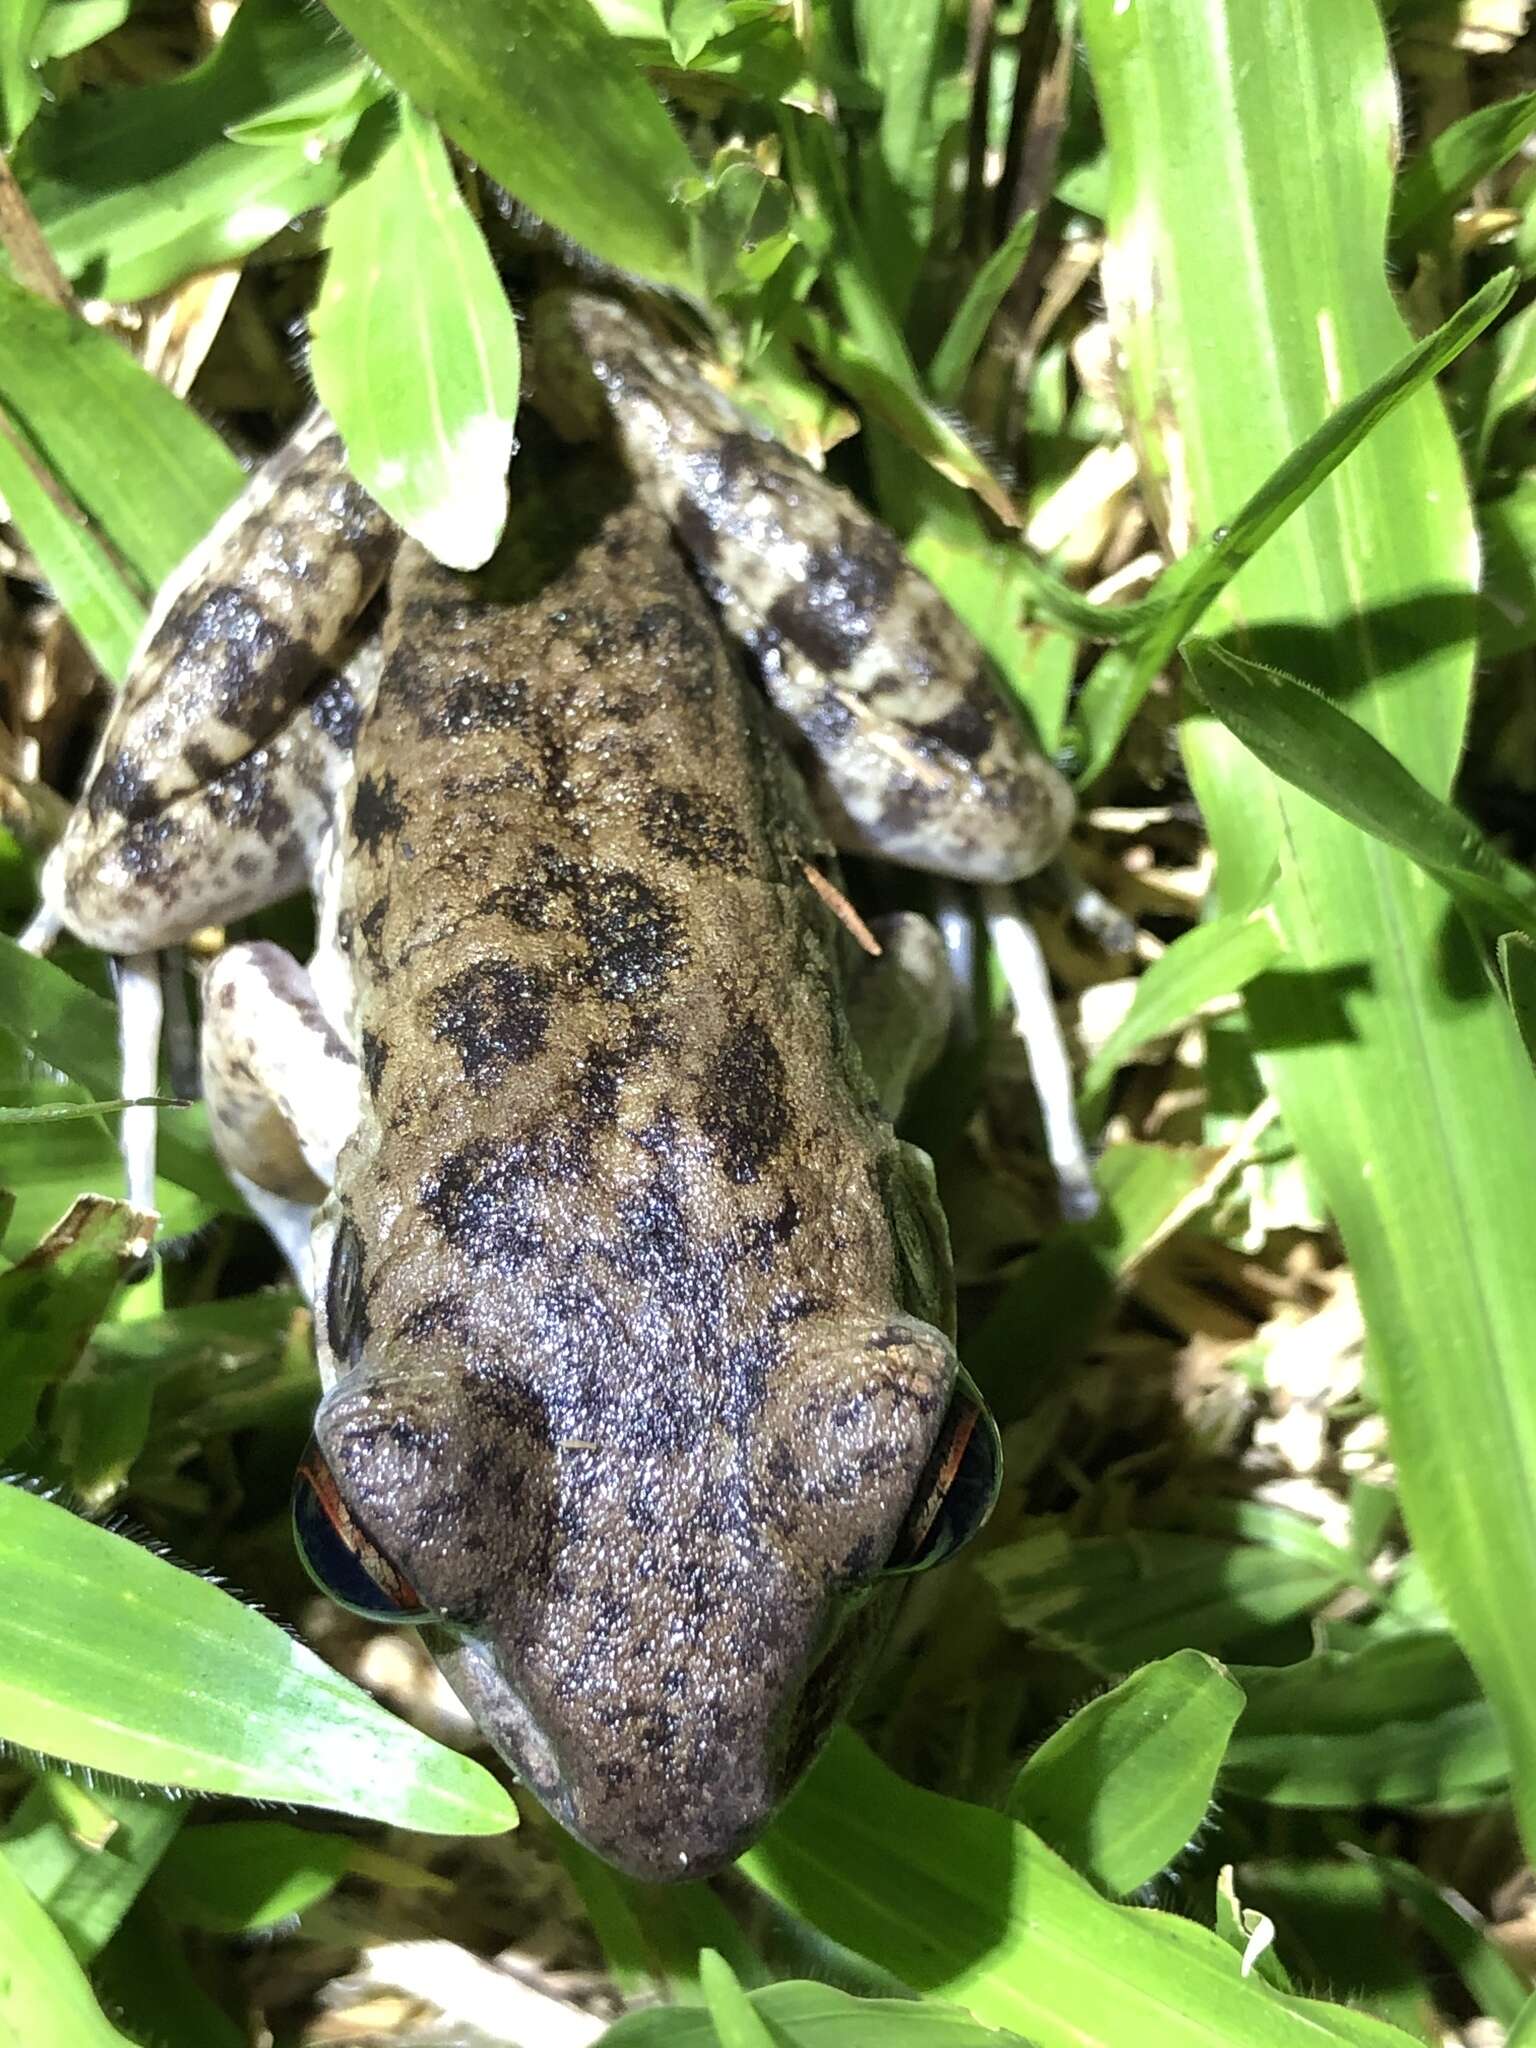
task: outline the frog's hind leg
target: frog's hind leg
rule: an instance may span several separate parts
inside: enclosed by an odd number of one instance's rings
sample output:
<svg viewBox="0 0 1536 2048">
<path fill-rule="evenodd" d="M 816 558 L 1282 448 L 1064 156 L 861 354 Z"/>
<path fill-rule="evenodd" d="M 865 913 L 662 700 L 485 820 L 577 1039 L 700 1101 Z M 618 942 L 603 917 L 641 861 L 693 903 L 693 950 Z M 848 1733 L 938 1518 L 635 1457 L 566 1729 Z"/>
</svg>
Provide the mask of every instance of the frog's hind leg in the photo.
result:
<svg viewBox="0 0 1536 2048">
<path fill-rule="evenodd" d="M 323 1010 L 308 971 L 276 944 L 257 942 L 228 948 L 210 967 L 204 982 L 201 1046 L 203 1081 L 215 1143 L 221 1162 L 282 1250 L 306 1294 L 313 1295 L 310 1237 L 313 1214 L 334 1181 L 337 1155 L 357 1123 L 360 1073 L 353 1055 Z"/>
</svg>

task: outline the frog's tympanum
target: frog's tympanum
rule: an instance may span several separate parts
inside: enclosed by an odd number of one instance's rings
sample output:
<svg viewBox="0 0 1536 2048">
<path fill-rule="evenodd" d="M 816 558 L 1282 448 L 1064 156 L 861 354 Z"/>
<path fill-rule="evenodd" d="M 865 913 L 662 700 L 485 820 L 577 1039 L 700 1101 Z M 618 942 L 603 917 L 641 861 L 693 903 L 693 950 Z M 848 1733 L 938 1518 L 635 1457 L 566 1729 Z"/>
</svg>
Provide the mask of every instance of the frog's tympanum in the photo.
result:
<svg viewBox="0 0 1536 2048">
<path fill-rule="evenodd" d="M 983 1520 L 997 1483 L 996 1434 L 954 1357 L 947 1239 L 927 1160 L 890 1129 L 891 1073 L 918 1065 L 912 1023 L 882 1045 L 849 1018 L 932 1015 L 943 973 L 921 920 L 889 919 L 880 960 L 861 954 L 837 914 L 832 840 L 964 877 L 1019 878 L 1056 851 L 1070 810 L 1066 789 L 1016 725 L 969 636 L 857 503 L 754 430 L 690 365 L 617 307 L 575 297 L 539 317 L 538 398 L 564 432 L 607 436 L 575 453 L 530 424 L 507 543 L 478 578 L 448 573 L 406 541 L 346 474 L 335 431 L 317 414 L 266 467 L 161 602 L 46 885 L 67 926 L 120 952 L 167 945 L 309 886 L 321 935 L 308 971 L 269 943 L 231 947 L 203 984 L 203 1070 L 222 1158 L 313 1284 L 325 1392 L 295 1498 L 300 1549 L 325 1587 L 363 1612 L 415 1623 L 486 1735 L 565 1825 L 622 1868 L 647 1879 L 702 1875 L 738 1854 L 766 1823 L 845 1703 L 903 1574 L 944 1557 Z M 746 678 L 720 622 L 749 648 L 766 693 Z"/>
</svg>

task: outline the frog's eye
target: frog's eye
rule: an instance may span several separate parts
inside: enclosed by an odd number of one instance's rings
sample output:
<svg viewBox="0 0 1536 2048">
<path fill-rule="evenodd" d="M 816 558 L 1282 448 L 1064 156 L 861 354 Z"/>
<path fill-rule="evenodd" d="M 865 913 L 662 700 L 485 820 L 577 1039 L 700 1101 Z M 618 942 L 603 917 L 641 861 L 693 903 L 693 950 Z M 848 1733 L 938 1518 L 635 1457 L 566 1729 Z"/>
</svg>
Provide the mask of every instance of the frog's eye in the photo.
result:
<svg viewBox="0 0 1536 2048">
<path fill-rule="evenodd" d="M 302 1563 L 318 1587 L 340 1606 L 371 1620 L 418 1623 L 429 1617 L 418 1594 L 369 1538 L 346 1505 L 324 1456 L 312 1440 L 296 1475 L 292 1503 L 294 1536 Z"/>
<path fill-rule="evenodd" d="M 963 1368 L 957 1368 L 956 1384 L 940 1434 L 917 1489 L 911 1510 L 883 1571 L 887 1575 L 915 1573 L 937 1564 L 952 1556 L 980 1530 L 995 1505 L 1002 1478 L 1002 1449 L 996 1425 L 978 1389 Z"/>
</svg>

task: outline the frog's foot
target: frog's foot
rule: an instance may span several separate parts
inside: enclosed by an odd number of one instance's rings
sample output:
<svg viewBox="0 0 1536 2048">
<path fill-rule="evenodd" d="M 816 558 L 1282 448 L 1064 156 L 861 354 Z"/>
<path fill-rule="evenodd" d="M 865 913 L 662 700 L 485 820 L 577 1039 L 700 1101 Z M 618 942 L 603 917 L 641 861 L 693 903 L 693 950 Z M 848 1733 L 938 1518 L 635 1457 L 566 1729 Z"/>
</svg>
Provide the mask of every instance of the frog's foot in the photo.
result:
<svg viewBox="0 0 1536 2048">
<path fill-rule="evenodd" d="M 954 1016 L 954 986 L 945 943 L 935 925 L 916 913 L 901 912 L 874 921 L 874 934 L 881 949 L 877 958 L 861 952 L 848 978 L 847 1001 L 848 1017 L 884 1114 L 894 1123 L 910 1091 L 940 1057 Z"/>
<path fill-rule="evenodd" d="M 224 1166 L 284 1252 L 306 1292 L 312 1292 L 309 1225 L 334 1178 L 337 1154 L 357 1123 L 359 1074 L 352 1054 L 321 1008 L 308 972 L 279 946 L 260 942 L 230 947 L 210 966 L 204 983 L 201 1049 L 203 1081 L 216 1149 Z"/>
<path fill-rule="evenodd" d="M 995 885 L 981 889 L 983 916 L 1012 1000 L 1017 1031 L 1024 1043 L 1045 1132 L 1047 1152 L 1057 1177 L 1062 1215 L 1071 1222 L 1095 1215 L 1099 1204 L 1088 1152 L 1076 1114 L 1074 1075 L 1055 1009 L 1046 962 L 1032 926 L 1019 912 L 1011 890 Z"/>
</svg>

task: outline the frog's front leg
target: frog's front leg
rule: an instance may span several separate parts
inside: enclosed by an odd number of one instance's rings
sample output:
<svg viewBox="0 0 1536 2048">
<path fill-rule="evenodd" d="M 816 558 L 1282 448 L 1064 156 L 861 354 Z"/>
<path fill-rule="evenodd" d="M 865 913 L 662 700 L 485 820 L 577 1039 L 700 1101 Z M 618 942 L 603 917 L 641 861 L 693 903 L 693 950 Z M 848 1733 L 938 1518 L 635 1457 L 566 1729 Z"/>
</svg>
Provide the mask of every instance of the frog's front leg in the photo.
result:
<svg viewBox="0 0 1536 2048">
<path fill-rule="evenodd" d="M 282 1249 L 306 1293 L 313 1299 L 311 1236 L 313 1215 L 334 1182 L 337 1156 L 358 1123 L 361 1075 L 351 1050 L 323 1006 L 310 972 L 281 948 L 265 941 L 230 947 L 210 965 L 203 986 L 201 1061 L 203 1084 L 217 1151 L 227 1171 Z"/>
</svg>

